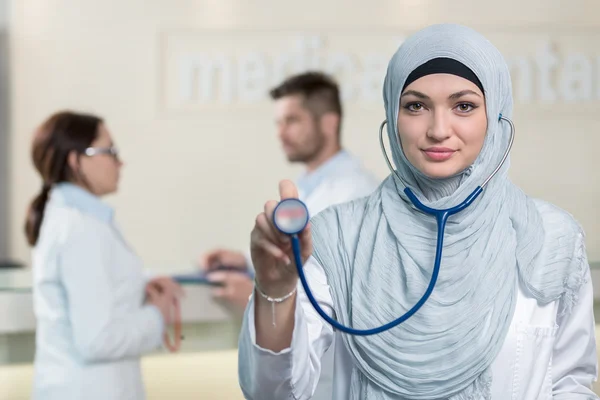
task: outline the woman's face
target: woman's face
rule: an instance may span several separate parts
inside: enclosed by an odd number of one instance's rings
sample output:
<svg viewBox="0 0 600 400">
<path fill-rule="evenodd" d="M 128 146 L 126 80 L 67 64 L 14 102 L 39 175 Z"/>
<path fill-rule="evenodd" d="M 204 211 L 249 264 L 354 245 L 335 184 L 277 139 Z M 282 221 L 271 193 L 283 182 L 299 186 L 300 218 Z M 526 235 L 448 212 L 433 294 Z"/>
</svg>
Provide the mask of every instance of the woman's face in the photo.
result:
<svg viewBox="0 0 600 400">
<path fill-rule="evenodd" d="M 109 153 L 109 151 L 114 145 L 110 133 L 104 124 L 101 124 L 98 129 L 98 135 L 90 147 L 96 150 L 96 154 L 88 156 L 82 154 L 79 159 L 79 167 L 83 182 L 88 190 L 99 196 L 106 195 L 115 192 L 118 188 L 119 176 L 122 163 L 117 156 Z"/>
<path fill-rule="evenodd" d="M 476 159 L 482 148 L 487 129 L 487 120 L 484 94 L 473 82 L 453 74 L 431 74 L 418 79 L 407 86 L 401 96 L 398 117 L 398 132 L 403 152 L 411 164 L 429 177 L 437 179 L 450 177 L 468 168 Z"/>
</svg>

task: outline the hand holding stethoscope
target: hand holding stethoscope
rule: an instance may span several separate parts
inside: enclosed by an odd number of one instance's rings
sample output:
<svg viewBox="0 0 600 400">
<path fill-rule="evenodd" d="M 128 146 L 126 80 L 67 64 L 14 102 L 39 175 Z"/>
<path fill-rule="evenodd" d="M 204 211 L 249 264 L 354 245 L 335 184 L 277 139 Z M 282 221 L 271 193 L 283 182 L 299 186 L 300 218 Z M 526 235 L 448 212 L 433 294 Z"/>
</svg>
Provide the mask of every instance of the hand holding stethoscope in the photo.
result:
<svg viewBox="0 0 600 400">
<path fill-rule="evenodd" d="M 257 288 L 263 294 L 269 294 L 265 298 L 269 297 L 274 305 L 279 299 L 283 300 L 294 293 L 298 280 L 298 276 L 295 256 L 290 235 L 282 233 L 277 227 L 273 219 L 276 207 L 286 221 L 295 221 L 297 209 L 293 207 L 288 209 L 284 206 L 288 200 L 298 199 L 298 192 L 296 186 L 290 181 L 285 180 L 280 183 L 279 190 L 281 201 L 270 201 L 265 204 L 264 211 L 257 216 L 251 235 L 251 257 L 256 270 L 255 275 Z M 300 244 L 300 251 L 298 255 L 304 263 L 312 253 L 312 245 L 310 228 L 309 224 L 305 226 L 307 219 L 297 232 L 296 239 Z"/>
</svg>

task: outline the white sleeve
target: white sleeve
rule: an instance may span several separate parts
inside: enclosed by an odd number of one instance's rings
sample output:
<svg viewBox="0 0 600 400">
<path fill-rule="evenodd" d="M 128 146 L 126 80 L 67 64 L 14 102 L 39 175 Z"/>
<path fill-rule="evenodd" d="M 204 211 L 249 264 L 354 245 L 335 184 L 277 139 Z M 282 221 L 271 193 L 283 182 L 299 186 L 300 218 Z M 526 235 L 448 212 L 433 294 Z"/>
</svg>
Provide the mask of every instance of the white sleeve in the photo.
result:
<svg viewBox="0 0 600 400">
<path fill-rule="evenodd" d="M 316 312 L 299 282 L 296 299 L 295 322 L 291 346 L 277 353 L 259 347 L 255 341 L 254 300 L 252 296 L 246 310 L 239 341 L 239 382 L 245 398 L 249 400 L 310 399 L 315 391 L 321 372 L 321 358 L 333 341 L 333 328 Z M 321 307 L 329 316 L 333 316 L 333 306 L 325 271 L 312 256 L 304 266 L 304 272 L 313 295 Z"/>
<path fill-rule="evenodd" d="M 577 304 L 573 308 L 570 313 L 557 320 L 559 327 L 554 348 L 552 366 L 553 388 L 553 400 L 590 400 L 599 398 L 592 390 L 592 384 L 597 378 L 597 360 L 595 328 L 593 309 L 593 289 L 589 269 L 586 260 L 587 275 L 586 273 L 587 282 L 581 287 Z"/>
<path fill-rule="evenodd" d="M 61 278 L 64 285 L 68 301 L 69 316 L 72 327 L 75 346 L 84 360 L 89 363 L 107 361 L 140 356 L 161 346 L 164 322 L 160 312 L 154 305 L 132 305 L 130 314 L 125 317 L 117 318 L 114 311 L 117 307 L 124 307 L 119 301 L 116 285 L 110 271 L 114 266 L 113 253 L 107 244 L 106 233 L 87 228 L 78 230 L 77 234 L 72 235 L 65 244 L 64 249 L 60 255 Z M 118 265 L 117 268 L 126 268 L 126 265 Z"/>
<path fill-rule="evenodd" d="M 247 250 L 244 254 L 245 259 L 247 268 L 250 273 L 254 274 L 255 271 L 252 259 L 250 250 Z"/>
</svg>

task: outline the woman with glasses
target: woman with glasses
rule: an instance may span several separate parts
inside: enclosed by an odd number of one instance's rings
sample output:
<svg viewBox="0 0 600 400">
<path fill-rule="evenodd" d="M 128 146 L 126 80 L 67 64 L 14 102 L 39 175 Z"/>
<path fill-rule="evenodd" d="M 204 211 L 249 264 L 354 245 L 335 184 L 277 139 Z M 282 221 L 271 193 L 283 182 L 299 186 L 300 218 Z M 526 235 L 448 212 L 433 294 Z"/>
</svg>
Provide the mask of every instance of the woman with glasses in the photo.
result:
<svg viewBox="0 0 600 400">
<path fill-rule="evenodd" d="M 33 201 L 28 212 L 25 227 L 28 242 L 33 248 L 34 306 L 37 323 L 33 399 L 54 400 L 107 400 L 141 400 L 145 398 L 140 366 L 140 356 L 160 348 L 164 338 L 166 325 L 172 323 L 171 310 L 176 306 L 181 293 L 179 286 L 169 279 L 159 278 L 149 282 L 144 278 L 142 263 L 121 235 L 113 219 L 113 210 L 100 198 L 117 191 L 122 163 L 119 159 L 107 126 L 99 117 L 69 112 L 60 112 L 47 119 L 35 133 L 32 150 L 33 162 L 42 179 L 41 191 Z"/>
</svg>

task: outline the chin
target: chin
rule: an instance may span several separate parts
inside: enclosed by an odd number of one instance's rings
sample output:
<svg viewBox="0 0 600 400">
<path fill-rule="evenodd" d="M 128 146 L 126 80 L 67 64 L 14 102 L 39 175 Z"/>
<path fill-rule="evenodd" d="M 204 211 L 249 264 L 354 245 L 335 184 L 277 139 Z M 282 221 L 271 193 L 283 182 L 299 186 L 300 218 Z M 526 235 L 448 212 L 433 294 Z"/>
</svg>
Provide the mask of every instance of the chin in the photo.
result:
<svg viewBox="0 0 600 400">
<path fill-rule="evenodd" d="M 297 154 L 288 154 L 287 157 L 288 162 L 293 163 L 300 162 L 304 162 L 305 160 L 305 158 Z"/>
<path fill-rule="evenodd" d="M 432 179 L 444 179 L 452 177 L 460 173 L 464 169 L 457 166 L 452 163 L 427 163 L 418 169 L 428 177 Z"/>
<path fill-rule="evenodd" d="M 118 184 L 115 184 L 115 185 L 111 187 L 105 188 L 103 195 L 110 195 L 116 193 L 118 189 Z"/>
</svg>

